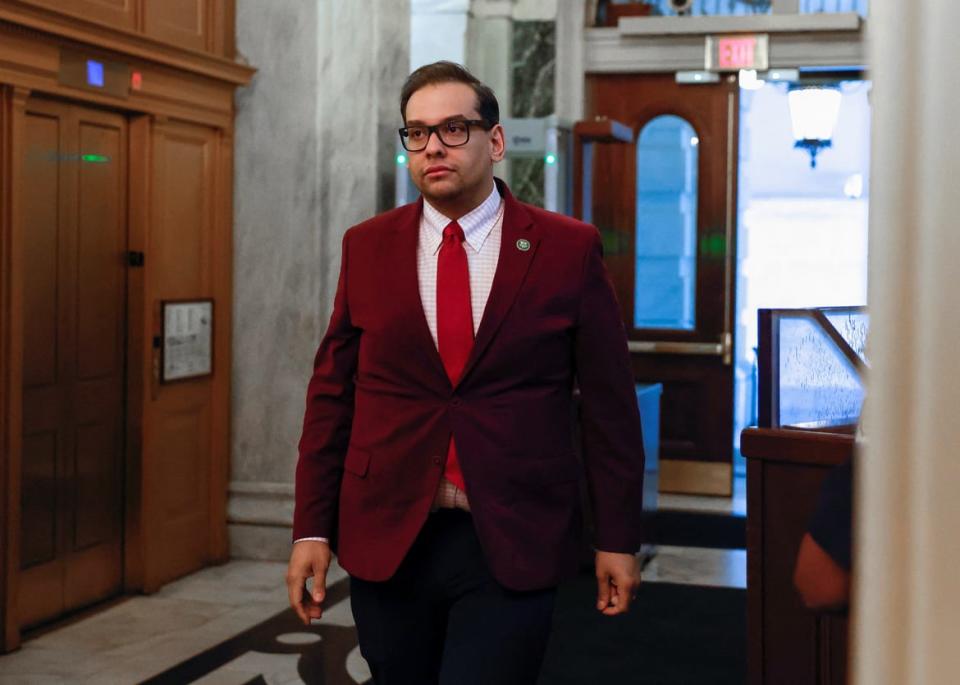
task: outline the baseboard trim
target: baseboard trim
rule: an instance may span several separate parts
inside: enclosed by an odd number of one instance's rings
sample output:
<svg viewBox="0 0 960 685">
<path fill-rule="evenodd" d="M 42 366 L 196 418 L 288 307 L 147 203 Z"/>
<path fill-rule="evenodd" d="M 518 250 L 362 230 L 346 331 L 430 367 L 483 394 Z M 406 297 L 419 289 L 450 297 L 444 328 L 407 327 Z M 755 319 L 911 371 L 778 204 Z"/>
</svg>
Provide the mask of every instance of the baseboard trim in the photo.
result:
<svg viewBox="0 0 960 685">
<path fill-rule="evenodd" d="M 659 466 L 659 492 L 698 495 L 732 496 L 733 480 L 733 467 L 732 463 L 661 459 Z"/>
<path fill-rule="evenodd" d="M 269 560 L 286 561 L 290 555 L 294 501 L 294 485 L 286 483 L 234 481 L 229 484 L 228 493 L 227 518 L 230 557 L 234 559 Z"/>
</svg>

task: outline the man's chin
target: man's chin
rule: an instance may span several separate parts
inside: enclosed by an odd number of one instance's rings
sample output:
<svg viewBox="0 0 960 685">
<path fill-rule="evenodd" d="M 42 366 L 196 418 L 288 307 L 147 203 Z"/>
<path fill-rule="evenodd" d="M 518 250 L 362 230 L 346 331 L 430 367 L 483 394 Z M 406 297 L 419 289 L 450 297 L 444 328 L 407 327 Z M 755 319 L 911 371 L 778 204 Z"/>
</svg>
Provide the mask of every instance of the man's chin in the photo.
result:
<svg viewBox="0 0 960 685">
<path fill-rule="evenodd" d="M 428 199 L 432 197 L 439 198 L 447 198 L 455 196 L 463 190 L 460 185 L 447 179 L 440 179 L 433 181 L 429 179 L 424 179 L 418 187 L 422 195 Z"/>
</svg>

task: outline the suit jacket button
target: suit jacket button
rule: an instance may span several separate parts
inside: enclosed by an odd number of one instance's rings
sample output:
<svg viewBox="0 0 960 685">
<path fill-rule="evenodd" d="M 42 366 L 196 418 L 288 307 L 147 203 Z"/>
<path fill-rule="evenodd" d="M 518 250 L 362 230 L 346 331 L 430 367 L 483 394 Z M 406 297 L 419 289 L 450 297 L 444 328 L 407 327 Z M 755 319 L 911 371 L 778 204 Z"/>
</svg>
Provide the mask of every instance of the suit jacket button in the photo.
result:
<svg viewBox="0 0 960 685">
<path fill-rule="evenodd" d="M 439 466 L 442 462 L 442 458 L 439 456 L 434 456 L 433 459 L 433 463 Z"/>
<path fill-rule="evenodd" d="M 461 399 L 456 397 L 454 398 L 453 398 L 451 402 L 451 406 L 455 408 L 460 406 L 461 404 Z"/>
</svg>

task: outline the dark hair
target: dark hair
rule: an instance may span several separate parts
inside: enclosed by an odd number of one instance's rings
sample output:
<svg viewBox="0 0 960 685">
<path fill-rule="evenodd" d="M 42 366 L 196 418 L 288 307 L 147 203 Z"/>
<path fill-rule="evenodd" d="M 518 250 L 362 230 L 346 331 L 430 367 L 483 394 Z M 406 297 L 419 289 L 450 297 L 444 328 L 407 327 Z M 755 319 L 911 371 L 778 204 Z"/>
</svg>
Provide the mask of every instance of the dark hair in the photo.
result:
<svg viewBox="0 0 960 685">
<path fill-rule="evenodd" d="M 490 126 L 499 123 L 499 105 L 492 89 L 484 84 L 460 64 L 448 61 L 439 61 L 417 68 L 406 80 L 401 91 L 400 103 L 401 115 L 406 123 L 406 106 L 411 96 L 417 91 L 427 86 L 445 83 L 463 83 L 470 86 L 474 90 L 477 100 L 477 109 L 482 119 L 486 121 Z"/>
</svg>

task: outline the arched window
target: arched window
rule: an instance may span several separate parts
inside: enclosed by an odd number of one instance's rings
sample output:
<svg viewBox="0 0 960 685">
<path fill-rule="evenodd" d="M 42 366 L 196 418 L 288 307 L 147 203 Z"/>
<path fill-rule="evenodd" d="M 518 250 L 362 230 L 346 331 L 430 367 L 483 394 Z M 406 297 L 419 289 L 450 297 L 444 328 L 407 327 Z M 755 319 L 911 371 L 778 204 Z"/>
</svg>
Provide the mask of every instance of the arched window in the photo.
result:
<svg viewBox="0 0 960 685">
<path fill-rule="evenodd" d="M 661 115 L 648 122 L 641 131 L 637 147 L 637 188 L 634 297 L 634 328 L 691 330 L 695 329 L 697 230 L 698 148 L 699 140 L 693 127 L 683 118 L 673 115 Z"/>
</svg>

